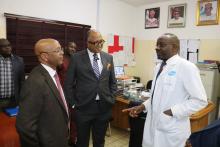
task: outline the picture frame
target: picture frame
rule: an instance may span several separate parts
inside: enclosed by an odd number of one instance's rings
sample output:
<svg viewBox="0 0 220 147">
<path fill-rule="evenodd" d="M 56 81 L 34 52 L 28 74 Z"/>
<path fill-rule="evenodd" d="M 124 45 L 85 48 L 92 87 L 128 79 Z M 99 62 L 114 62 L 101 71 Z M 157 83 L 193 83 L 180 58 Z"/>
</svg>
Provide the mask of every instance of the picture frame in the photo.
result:
<svg viewBox="0 0 220 147">
<path fill-rule="evenodd" d="M 197 7 L 197 26 L 208 25 L 217 25 L 219 22 L 219 0 L 200 0 L 199 2 L 198 0 Z"/>
<path fill-rule="evenodd" d="M 145 9 L 145 29 L 158 28 L 159 28 L 160 22 L 160 7 L 155 7 L 157 8 L 153 8 Z"/>
<path fill-rule="evenodd" d="M 168 7 L 168 12 L 167 27 L 170 28 L 174 28 L 185 27 L 186 17 L 186 5 L 187 7 L 186 3 L 182 4 L 170 5 Z"/>
</svg>

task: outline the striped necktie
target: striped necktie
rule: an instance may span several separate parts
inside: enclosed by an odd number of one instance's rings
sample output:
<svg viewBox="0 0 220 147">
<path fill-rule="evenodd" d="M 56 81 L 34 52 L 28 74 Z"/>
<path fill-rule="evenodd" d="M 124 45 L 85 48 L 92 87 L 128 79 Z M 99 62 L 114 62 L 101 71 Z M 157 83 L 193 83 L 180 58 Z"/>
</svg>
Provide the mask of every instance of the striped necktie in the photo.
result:
<svg viewBox="0 0 220 147">
<path fill-rule="evenodd" d="M 97 60 L 99 60 L 99 59 L 96 53 L 94 53 L 93 56 L 94 57 L 93 60 L 93 69 L 96 76 L 98 79 L 100 77 L 100 73 L 98 64 Z"/>
</svg>

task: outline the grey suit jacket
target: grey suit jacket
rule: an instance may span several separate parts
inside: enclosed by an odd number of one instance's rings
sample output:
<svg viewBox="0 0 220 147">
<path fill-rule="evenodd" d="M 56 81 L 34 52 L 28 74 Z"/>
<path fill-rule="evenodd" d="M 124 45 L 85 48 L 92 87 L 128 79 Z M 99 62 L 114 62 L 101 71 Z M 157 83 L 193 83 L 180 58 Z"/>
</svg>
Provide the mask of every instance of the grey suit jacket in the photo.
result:
<svg viewBox="0 0 220 147">
<path fill-rule="evenodd" d="M 25 75 L 24 66 L 23 58 L 19 57 L 20 56 L 13 55 L 12 58 L 12 69 L 14 81 L 15 91 L 15 98 L 16 102 L 18 102 L 20 97 L 20 91 L 23 83 L 25 79 Z"/>
<path fill-rule="evenodd" d="M 97 93 L 100 97 L 101 111 L 107 111 L 111 110 L 113 104 L 114 104 L 115 100 L 114 93 L 115 95 L 117 89 L 115 75 L 114 70 L 113 57 L 105 52 L 101 52 L 100 54 L 103 67 L 99 80 L 96 76 L 93 70 L 89 57 L 87 50 L 83 50 L 75 54 L 71 57 L 71 59 L 64 84 L 66 97 L 67 97 L 69 101 L 71 106 L 74 105 L 76 106 L 76 109 L 86 112 L 92 112 L 93 110 L 88 107 L 91 102 L 95 100 Z"/>
<path fill-rule="evenodd" d="M 68 136 L 69 138 L 68 130 L 68 117 L 56 86 L 54 82 L 47 71 L 42 65 L 39 65 L 33 69 L 21 90 L 21 98 L 19 104 L 19 112 L 17 117 L 16 126 L 17 130 L 19 134 L 22 147 L 68 147 Z"/>
</svg>

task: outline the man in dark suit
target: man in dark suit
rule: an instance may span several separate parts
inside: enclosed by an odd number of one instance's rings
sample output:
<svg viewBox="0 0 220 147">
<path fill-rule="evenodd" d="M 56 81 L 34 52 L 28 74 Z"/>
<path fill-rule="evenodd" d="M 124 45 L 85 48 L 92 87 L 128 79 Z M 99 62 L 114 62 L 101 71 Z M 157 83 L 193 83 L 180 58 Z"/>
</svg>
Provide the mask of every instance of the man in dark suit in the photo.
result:
<svg viewBox="0 0 220 147">
<path fill-rule="evenodd" d="M 74 54 L 71 59 L 69 67 L 64 85 L 67 98 L 71 101 L 70 102 L 71 106 L 75 107 L 76 113 L 77 135 L 77 147 L 88 147 L 89 143 L 90 129 L 92 130 L 93 147 L 104 147 L 104 139 L 108 123 L 111 116 L 111 110 L 113 105 L 115 101 L 114 95 L 117 89 L 115 76 L 114 72 L 113 57 L 105 52 L 101 51 L 104 43 L 104 41 L 100 33 L 94 30 L 90 30 L 88 33 L 87 43 L 88 49 L 82 51 Z"/>
<path fill-rule="evenodd" d="M 4 108 L 5 107 L 11 107 L 16 106 L 20 96 L 20 92 L 21 86 L 24 80 L 25 76 L 23 59 L 20 57 L 13 54 L 12 53 L 12 48 L 10 42 L 6 39 L 2 39 L 4 38 L 0 39 L 0 109 Z"/>
<path fill-rule="evenodd" d="M 41 64 L 34 68 L 25 82 L 23 87 L 21 91 L 21 99 L 19 105 L 19 112 L 17 117 L 16 126 L 18 132 L 20 136 L 21 146 L 24 147 L 68 147 L 69 133 L 69 114 L 66 101 L 56 70 L 57 66 L 61 65 L 63 61 L 63 51 L 58 41 L 51 39 L 41 39 L 36 43 L 35 48 L 35 54 L 37 55 L 38 59 Z"/>
</svg>

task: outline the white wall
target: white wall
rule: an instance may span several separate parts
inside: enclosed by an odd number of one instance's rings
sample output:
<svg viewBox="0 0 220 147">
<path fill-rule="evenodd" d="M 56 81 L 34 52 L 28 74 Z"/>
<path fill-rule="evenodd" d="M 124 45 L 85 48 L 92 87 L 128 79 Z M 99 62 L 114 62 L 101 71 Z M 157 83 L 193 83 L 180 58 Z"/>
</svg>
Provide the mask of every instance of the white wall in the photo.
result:
<svg viewBox="0 0 220 147">
<path fill-rule="evenodd" d="M 94 28 L 96 28 L 97 6 L 97 0 L 0 0 L 0 6 L 1 4 L 0 13 L 0 37 L 5 37 L 6 35 L 6 27 L 5 18 L 3 14 L 5 13 L 9 13 L 34 17 L 50 19 L 64 21 L 83 24 L 90 25 Z"/>
<path fill-rule="evenodd" d="M 168 33 L 167 32 L 176 34 L 179 38 L 184 39 L 219 39 L 220 37 L 220 26 L 218 25 L 198 26 L 196 26 L 197 1 L 199 0 L 170 0 L 170 1 L 141 6 L 142 7 L 138 7 L 136 17 L 135 16 L 136 24 L 136 35 L 139 39 L 148 40 L 155 40 L 161 35 L 164 33 Z M 167 28 L 168 8 L 169 5 L 179 4 L 183 4 L 181 3 L 187 3 L 186 14 L 186 23 L 185 28 Z M 145 9 L 149 8 L 153 8 L 155 7 L 160 7 L 160 26 L 159 28 L 151 29 L 145 29 L 144 27 Z"/>
<path fill-rule="evenodd" d="M 6 25 L 5 20 L 4 13 L 10 13 L 14 14 L 27 16 L 57 20 L 83 24 L 90 25 L 95 29 L 99 29 L 104 36 L 111 33 L 114 34 L 133 36 L 135 31 L 134 29 L 135 23 L 133 18 L 135 17 L 135 7 L 129 5 L 125 3 L 121 2 L 117 0 L 0 0 L 0 6 L 1 4 L 0 13 L 0 37 L 6 37 Z"/>
<path fill-rule="evenodd" d="M 126 36 L 134 36 L 136 29 L 135 31 L 135 26 L 136 20 L 134 19 L 136 15 L 135 16 L 136 11 L 135 11 L 137 8 L 122 2 L 117 0 L 100 0 L 100 17 L 99 22 L 100 26 L 99 30 L 104 34 L 102 35 L 112 34 L 116 34 Z"/>
</svg>

